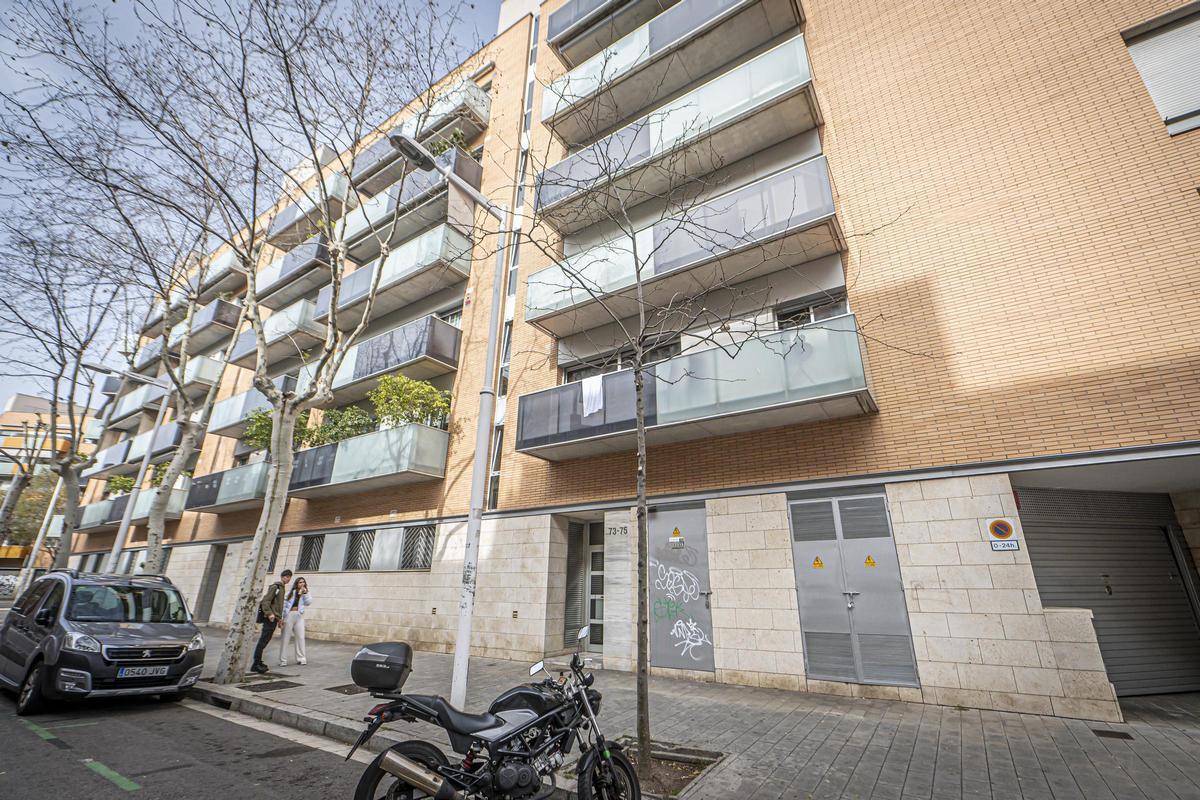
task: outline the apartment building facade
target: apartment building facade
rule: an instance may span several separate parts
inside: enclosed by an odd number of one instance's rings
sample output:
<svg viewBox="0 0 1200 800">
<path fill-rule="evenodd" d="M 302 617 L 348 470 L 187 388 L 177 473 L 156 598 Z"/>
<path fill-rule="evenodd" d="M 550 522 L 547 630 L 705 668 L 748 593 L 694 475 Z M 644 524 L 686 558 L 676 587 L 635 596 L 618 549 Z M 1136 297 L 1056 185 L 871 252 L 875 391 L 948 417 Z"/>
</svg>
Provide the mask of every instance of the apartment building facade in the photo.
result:
<svg viewBox="0 0 1200 800">
<path fill-rule="evenodd" d="M 7 491 L 15 477 L 25 465 L 32 463 L 34 474 L 46 473 L 57 453 L 66 452 L 71 436 L 70 425 L 61 419 L 56 436 L 50 434 L 50 403 L 43 397 L 21 393 L 16 393 L 9 397 L 0 413 L 0 492 Z M 80 429 L 87 435 L 96 435 L 99 431 L 91 427 L 90 410 L 80 407 L 75 409 Z M 80 451 L 89 452 L 90 444 L 85 444 Z"/>
<path fill-rule="evenodd" d="M 405 130 L 426 141 L 458 142 L 439 157 L 494 201 L 515 209 L 501 320 L 488 320 L 492 254 L 474 237 L 483 214 L 443 182 L 389 195 L 404 166 L 384 144 L 345 180 L 366 204 L 404 212 L 385 264 L 365 244 L 350 253 L 363 266 L 343 280 L 341 304 L 352 308 L 381 269 L 374 321 L 336 385 L 335 404 L 360 404 L 379 375 L 398 371 L 453 392 L 449 423 L 386 429 L 300 452 L 274 565 L 304 573 L 314 590 L 313 634 L 354 641 L 402 639 L 429 650 L 453 648 L 478 397 L 488 325 L 502 338 L 497 403 L 472 650 L 479 655 L 532 660 L 563 649 L 585 623 L 605 668 L 631 669 L 636 611 L 634 382 L 628 352 L 640 305 L 654 310 L 647 401 L 652 663 L 656 672 L 730 683 L 1098 719 L 1120 719 L 1119 695 L 1199 690 L 1200 420 L 1200 5 L 1156 0 L 1085 5 L 841 4 L 817 0 L 570 0 L 521 9 L 509 1 L 501 33 L 438 88 L 437 112 Z M 253 339 L 207 375 L 222 386 L 190 484 L 176 489 L 167 572 L 188 594 L 199 619 L 228 621 L 245 542 L 256 525 L 266 466 L 239 438 L 260 397 L 250 387 Z M 316 343 L 329 297 L 317 243 L 290 236 L 305 212 L 278 215 L 280 260 L 258 274 L 280 381 L 303 379 L 297 347 Z M 119 500 L 102 497 L 104 476 L 129 470 L 149 446 L 166 458 L 176 435 L 150 420 L 162 394 L 142 387 L 118 396 L 84 511 L 74 564 L 90 568 L 112 547 Z M 235 335 L 237 275 L 216 272 L 197 290 L 214 354 Z M 147 319 L 145 369 L 153 370 L 170 307 Z M 123 565 L 133 570 L 145 533 L 136 510 Z"/>
</svg>

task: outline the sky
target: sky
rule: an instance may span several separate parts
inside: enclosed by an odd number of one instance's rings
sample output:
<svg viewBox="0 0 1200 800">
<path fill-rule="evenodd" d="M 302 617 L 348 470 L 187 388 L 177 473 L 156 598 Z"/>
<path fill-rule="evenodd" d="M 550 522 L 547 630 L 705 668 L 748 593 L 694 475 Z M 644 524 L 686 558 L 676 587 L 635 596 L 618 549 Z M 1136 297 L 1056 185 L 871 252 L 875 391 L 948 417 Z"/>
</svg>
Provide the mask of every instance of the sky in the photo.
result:
<svg viewBox="0 0 1200 800">
<path fill-rule="evenodd" d="M 476 46 L 489 40 L 495 35 L 499 12 L 500 0 L 476 0 L 470 3 L 462 3 L 455 0 L 434 0 L 448 9 L 457 6 L 461 18 L 460 29 L 456 37 L 464 46 L 465 54 L 474 50 Z M 0 377 L 0 408 L 4 405 L 14 393 L 45 394 L 33 380 L 7 377 Z M 119 21 L 124 20 L 131 26 L 136 24 L 128 0 L 106 0 L 95 5 L 110 14 L 112 19 Z M 6 59 L 0 59 L 0 86 L 5 92 L 22 88 L 22 82 L 10 69 Z M 0 13 L 8 14 L 19 7 L 16 0 L 0 0 Z M 5 177 L 0 172 L 0 197 L 7 197 L 10 193 L 4 190 Z M 0 343 L 0 361 L 5 360 L 7 345 Z M 0 214 L 8 204 L 7 200 L 0 200 Z M 353 0 L 339 0 L 339 2 L 353 2 Z"/>
</svg>

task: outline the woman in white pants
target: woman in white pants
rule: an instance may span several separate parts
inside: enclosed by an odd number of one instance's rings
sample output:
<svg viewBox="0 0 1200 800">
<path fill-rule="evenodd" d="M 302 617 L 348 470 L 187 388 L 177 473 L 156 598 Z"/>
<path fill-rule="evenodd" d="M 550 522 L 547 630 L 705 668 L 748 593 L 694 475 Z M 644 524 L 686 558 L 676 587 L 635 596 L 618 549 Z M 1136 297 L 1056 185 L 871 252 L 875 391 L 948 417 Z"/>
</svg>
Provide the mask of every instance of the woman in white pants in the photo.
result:
<svg viewBox="0 0 1200 800">
<path fill-rule="evenodd" d="M 283 612 L 283 634 L 280 654 L 279 667 L 287 666 L 287 651 L 290 643 L 295 636 L 295 652 L 299 665 L 306 665 L 304 613 L 311 603 L 311 597 L 304 577 L 297 577 L 293 583 L 292 588 L 285 598 Z"/>
</svg>

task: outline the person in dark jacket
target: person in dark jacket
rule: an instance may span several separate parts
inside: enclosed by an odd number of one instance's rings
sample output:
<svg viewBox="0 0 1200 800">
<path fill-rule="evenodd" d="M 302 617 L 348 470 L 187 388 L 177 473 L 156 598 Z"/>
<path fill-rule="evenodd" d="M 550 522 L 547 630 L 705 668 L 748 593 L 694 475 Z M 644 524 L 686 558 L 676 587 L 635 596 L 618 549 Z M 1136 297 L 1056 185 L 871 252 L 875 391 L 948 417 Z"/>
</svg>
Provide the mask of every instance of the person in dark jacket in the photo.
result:
<svg viewBox="0 0 1200 800">
<path fill-rule="evenodd" d="M 262 626 L 261 634 L 255 649 L 251 671 L 261 674 L 270 670 L 263 660 L 263 654 L 266 647 L 282 619 L 286 584 L 291 580 L 293 574 L 291 570 L 285 570 L 280 575 L 280 580 L 274 582 L 269 586 L 260 602 L 258 618 Z"/>
</svg>

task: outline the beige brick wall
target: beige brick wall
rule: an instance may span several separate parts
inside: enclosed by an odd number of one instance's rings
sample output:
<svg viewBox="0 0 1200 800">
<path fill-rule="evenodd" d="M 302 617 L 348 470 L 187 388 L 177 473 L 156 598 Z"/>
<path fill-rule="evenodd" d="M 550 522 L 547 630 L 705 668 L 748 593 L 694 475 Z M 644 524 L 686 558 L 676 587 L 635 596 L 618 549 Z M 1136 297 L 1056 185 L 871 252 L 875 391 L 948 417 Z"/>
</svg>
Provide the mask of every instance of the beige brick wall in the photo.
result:
<svg viewBox="0 0 1200 800">
<path fill-rule="evenodd" d="M 1042 606 L 1007 474 L 888 484 L 887 493 L 924 701 L 929 703 L 1101 719 L 1120 719 L 1120 712 L 1105 674 L 1089 612 L 1057 610 L 1049 614 Z M 991 551 L 987 520 L 998 517 L 1014 520 L 1019 551 Z"/>
<path fill-rule="evenodd" d="M 801 632 L 785 494 L 767 494 L 706 501 L 713 626 L 716 681 L 748 685 L 795 689 L 806 688 Z"/>
<path fill-rule="evenodd" d="M 172 547 L 165 575 L 171 580 L 183 595 L 190 609 L 195 612 L 198 597 L 211 547 L 207 545 Z"/>
</svg>

